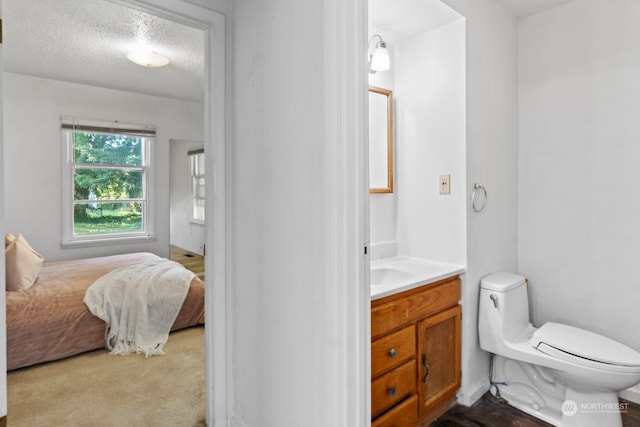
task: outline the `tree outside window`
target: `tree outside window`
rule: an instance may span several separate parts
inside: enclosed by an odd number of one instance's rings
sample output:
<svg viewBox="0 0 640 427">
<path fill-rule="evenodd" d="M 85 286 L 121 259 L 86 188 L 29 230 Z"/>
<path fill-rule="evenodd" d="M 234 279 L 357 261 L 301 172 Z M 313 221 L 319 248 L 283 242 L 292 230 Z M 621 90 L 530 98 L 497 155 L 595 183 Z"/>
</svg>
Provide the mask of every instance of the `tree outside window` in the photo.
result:
<svg viewBox="0 0 640 427">
<path fill-rule="evenodd" d="M 74 235 L 82 235 L 100 233 L 118 233 L 134 231 L 144 231 L 143 213 L 144 205 L 144 177 L 143 138 L 124 135 L 74 132 L 74 200 L 73 231 Z"/>
<path fill-rule="evenodd" d="M 68 159 L 63 178 L 65 181 L 63 195 L 66 201 L 65 226 L 63 232 L 63 243 L 133 237 L 148 237 L 152 231 L 149 226 L 149 197 L 150 172 L 149 158 L 151 137 L 122 132 L 111 128 L 111 133 L 98 126 L 66 126 L 63 122 L 63 140 Z"/>
</svg>

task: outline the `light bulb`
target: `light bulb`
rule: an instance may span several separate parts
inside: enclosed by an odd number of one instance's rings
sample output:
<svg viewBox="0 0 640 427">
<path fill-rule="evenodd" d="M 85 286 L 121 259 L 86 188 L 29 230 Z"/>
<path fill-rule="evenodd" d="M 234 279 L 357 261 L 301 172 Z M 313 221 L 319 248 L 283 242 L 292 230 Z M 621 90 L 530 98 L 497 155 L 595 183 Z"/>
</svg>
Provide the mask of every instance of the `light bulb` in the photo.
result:
<svg viewBox="0 0 640 427">
<path fill-rule="evenodd" d="M 390 59 L 388 51 L 385 46 L 380 46 L 380 42 L 374 51 L 371 61 L 371 69 L 375 71 L 385 71 L 390 69 Z"/>
<path fill-rule="evenodd" d="M 155 52 L 148 50 L 136 50 L 128 53 L 127 58 L 131 61 L 139 65 L 152 68 L 155 67 L 162 67 L 167 65 L 170 63 L 169 59 Z"/>
</svg>

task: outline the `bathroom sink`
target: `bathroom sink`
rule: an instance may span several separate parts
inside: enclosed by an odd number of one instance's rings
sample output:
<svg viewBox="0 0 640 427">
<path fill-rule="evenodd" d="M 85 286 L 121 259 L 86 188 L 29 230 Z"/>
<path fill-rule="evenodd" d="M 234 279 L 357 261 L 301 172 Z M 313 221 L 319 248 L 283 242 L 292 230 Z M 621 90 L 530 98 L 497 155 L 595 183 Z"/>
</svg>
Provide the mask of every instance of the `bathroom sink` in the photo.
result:
<svg viewBox="0 0 640 427">
<path fill-rule="evenodd" d="M 396 268 L 385 266 L 377 267 L 371 269 L 370 274 L 370 282 L 372 286 L 379 285 L 383 285 L 396 283 L 404 281 L 412 278 L 413 274 L 407 272 Z"/>
<path fill-rule="evenodd" d="M 387 296 L 412 289 L 417 286 L 425 285 L 450 277 L 464 273 L 465 269 L 458 265 L 449 264 L 412 257 L 404 256 L 396 256 L 372 261 L 370 265 L 370 292 L 372 300 L 378 299 Z"/>
</svg>

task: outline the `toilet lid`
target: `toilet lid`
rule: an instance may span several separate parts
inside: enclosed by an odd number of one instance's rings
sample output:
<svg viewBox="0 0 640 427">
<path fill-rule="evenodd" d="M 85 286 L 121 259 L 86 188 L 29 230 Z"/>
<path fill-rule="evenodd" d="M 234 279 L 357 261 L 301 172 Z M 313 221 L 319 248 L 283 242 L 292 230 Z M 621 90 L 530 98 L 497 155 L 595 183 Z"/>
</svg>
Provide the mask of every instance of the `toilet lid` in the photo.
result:
<svg viewBox="0 0 640 427">
<path fill-rule="evenodd" d="M 597 362 L 612 365 L 634 367 L 640 367 L 640 353 L 621 343 L 601 335 L 575 327 L 552 322 L 548 322 L 534 332 L 530 340 L 531 345 L 535 348 L 554 357 L 581 364 L 579 359 L 586 359 L 585 361 Z"/>
</svg>

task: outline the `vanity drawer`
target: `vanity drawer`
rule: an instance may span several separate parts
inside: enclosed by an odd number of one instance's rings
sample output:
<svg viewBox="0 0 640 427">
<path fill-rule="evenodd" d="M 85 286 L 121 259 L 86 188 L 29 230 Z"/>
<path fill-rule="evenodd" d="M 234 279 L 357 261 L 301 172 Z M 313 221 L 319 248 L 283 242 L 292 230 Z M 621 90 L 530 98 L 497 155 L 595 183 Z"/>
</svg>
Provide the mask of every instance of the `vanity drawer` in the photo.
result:
<svg viewBox="0 0 640 427">
<path fill-rule="evenodd" d="M 371 357 L 372 363 L 371 376 L 375 377 L 379 374 L 400 364 L 415 355 L 415 327 L 412 325 L 401 330 L 383 337 L 372 342 L 371 351 Z"/>
<path fill-rule="evenodd" d="M 460 280 L 458 276 L 395 295 L 372 302 L 371 317 L 371 337 L 378 337 L 389 331 L 420 318 L 426 317 L 458 304 L 460 297 Z"/>
<path fill-rule="evenodd" d="M 415 427 L 417 422 L 418 402 L 417 396 L 413 395 L 389 411 L 385 413 L 375 420 L 372 423 L 371 427 Z"/>
<path fill-rule="evenodd" d="M 413 359 L 386 374 L 372 381 L 371 391 L 372 397 L 372 416 L 376 416 L 402 400 L 414 392 L 416 380 L 416 367 L 415 362 Z"/>
</svg>

